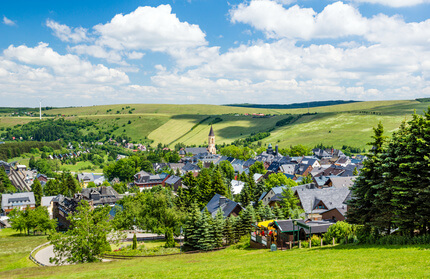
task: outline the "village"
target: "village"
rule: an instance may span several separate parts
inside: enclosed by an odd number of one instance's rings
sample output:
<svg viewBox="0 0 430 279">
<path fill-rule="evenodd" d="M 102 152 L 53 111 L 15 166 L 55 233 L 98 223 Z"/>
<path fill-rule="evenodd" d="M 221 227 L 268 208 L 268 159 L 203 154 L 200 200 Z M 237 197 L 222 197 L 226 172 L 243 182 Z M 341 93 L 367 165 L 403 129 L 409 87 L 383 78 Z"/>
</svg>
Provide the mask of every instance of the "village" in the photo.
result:
<svg viewBox="0 0 430 279">
<path fill-rule="evenodd" d="M 24 165 L 12 164 L 1 161 L 0 164 L 18 192 L 2 195 L 0 226 L 4 228 L 11 227 L 11 222 L 8 216 L 14 210 L 34 209 L 39 205 L 46 208 L 50 218 L 56 221 L 56 230 L 67 230 L 70 225 L 70 216 L 74 213 L 82 200 L 86 201 L 94 208 L 106 205 L 114 209 L 124 197 L 137 195 L 131 189 L 136 189 L 140 192 L 148 191 L 157 186 L 169 189 L 177 197 L 190 188 L 186 183 L 186 176 L 197 177 L 202 170 L 226 164 L 233 172 L 223 193 L 214 193 L 200 211 L 207 209 L 210 215 L 214 217 L 220 209 L 224 218 L 240 216 L 242 211 L 250 205 L 256 208 L 259 206 L 268 207 L 273 211 L 284 206 L 285 190 L 292 191 L 298 202 L 298 214 L 289 216 L 290 219 L 260 218 L 261 223 L 253 223 L 251 233 L 251 247 L 260 248 L 270 248 L 273 242 L 280 249 L 285 249 L 310 238 L 314 235 L 321 237 L 330 226 L 347 218 L 348 202 L 351 197 L 351 189 L 366 157 L 361 155 L 350 157 L 335 149 L 312 149 L 313 155 L 293 157 L 281 155 L 277 146 L 268 145 L 267 150 L 246 161 L 217 154 L 215 132 L 211 126 L 209 133 L 207 147 L 185 147 L 178 151 L 179 161 L 172 163 L 152 163 L 153 173 L 142 170 L 133 175 L 133 180 L 127 183 L 127 190 L 120 194 L 111 186 L 121 182 L 117 176 L 111 180 L 103 175 L 88 173 L 76 173 L 75 178 L 79 183 L 81 191 L 69 196 L 62 195 L 48 196 L 31 191 L 37 180 L 44 189 L 49 180 L 53 179 Z M 243 195 L 250 183 L 245 180 L 248 175 L 253 181 L 252 185 L 265 185 L 265 181 L 276 181 L 257 193 L 258 199 L 244 200 Z M 91 150 L 75 152 L 71 147 L 70 153 L 54 156 L 58 158 L 63 157 L 78 156 Z M 139 152 L 146 152 L 145 147 L 138 145 Z M 124 147 L 134 149 L 133 144 L 126 143 Z M 128 157 L 118 155 L 117 162 Z M 115 210 L 110 210 L 111 218 L 115 218 Z M 285 186 L 282 181 L 289 181 Z M 262 173 L 256 172 L 257 168 Z M 282 179 L 277 178 L 280 174 Z"/>
</svg>

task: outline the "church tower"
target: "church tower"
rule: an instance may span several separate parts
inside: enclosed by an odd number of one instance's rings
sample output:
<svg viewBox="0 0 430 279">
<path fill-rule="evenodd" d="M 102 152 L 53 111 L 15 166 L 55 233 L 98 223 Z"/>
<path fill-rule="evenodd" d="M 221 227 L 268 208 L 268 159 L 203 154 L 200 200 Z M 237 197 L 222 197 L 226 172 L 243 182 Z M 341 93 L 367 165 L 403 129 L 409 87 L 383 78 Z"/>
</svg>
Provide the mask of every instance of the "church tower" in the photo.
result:
<svg viewBox="0 0 430 279">
<path fill-rule="evenodd" d="M 208 138 L 208 149 L 209 153 L 214 154 L 216 154 L 215 141 L 215 137 L 214 132 L 212 126 L 211 127 L 210 132 Z"/>
</svg>

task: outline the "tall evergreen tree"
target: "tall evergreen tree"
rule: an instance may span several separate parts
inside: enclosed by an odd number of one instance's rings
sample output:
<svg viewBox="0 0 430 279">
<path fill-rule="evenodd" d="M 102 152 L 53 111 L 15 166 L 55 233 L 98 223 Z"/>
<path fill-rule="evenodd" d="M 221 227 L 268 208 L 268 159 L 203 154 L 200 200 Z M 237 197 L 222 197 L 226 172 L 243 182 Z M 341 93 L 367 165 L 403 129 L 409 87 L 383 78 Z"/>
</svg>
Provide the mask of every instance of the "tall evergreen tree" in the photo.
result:
<svg viewBox="0 0 430 279">
<path fill-rule="evenodd" d="M 198 197 L 197 201 L 201 207 L 205 206 L 209 201 L 212 197 L 212 188 L 210 175 L 210 171 L 207 169 L 202 169 L 199 174 L 197 182 L 198 188 Z"/>
<path fill-rule="evenodd" d="M 373 142 L 367 143 L 372 147 L 368 155 L 368 159 L 363 162 L 363 167 L 359 176 L 351 189 L 352 195 L 355 198 L 350 201 L 350 208 L 347 213 L 349 222 L 363 224 L 366 226 L 370 226 L 379 209 L 374 202 L 377 189 L 373 186 L 383 183 L 383 179 L 382 174 L 378 168 L 381 164 L 380 154 L 383 152 L 384 145 L 386 137 L 384 135 L 384 128 L 380 122 L 377 127 L 373 128 L 374 132 L 373 138 Z"/>
<path fill-rule="evenodd" d="M 36 205 L 36 207 L 39 207 L 41 204 L 41 199 L 43 195 L 43 192 L 42 187 L 40 181 L 36 178 L 33 183 L 32 186 L 32 190 L 34 194 Z"/>
<path fill-rule="evenodd" d="M 218 248 L 219 247 L 223 246 L 224 238 L 224 229 L 225 223 L 224 219 L 223 212 L 220 208 L 217 212 L 215 219 L 213 221 L 213 231 L 214 243 L 214 247 Z"/>
<path fill-rule="evenodd" d="M 235 242 L 235 231 L 234 233 L 235 217 L 233 216 L 229 216 L 231 217 L 226 218 L 225 222 L 224 231 L 224 238 L 227 245 L 229 245 Z"/>
<path fill-rule="evenodd" d="M 199 227 L 197 231 L 198 238 L 197 243 L 197 245 L 200 250 L 204 250 L 206 251 L 210 250 L 214 247 L 213 230 L 213 221 L 211 216 L 206 207 L 204 211 L 202 214 L 201 223 L 200 221 Z"/>
<path fill-rule="evenodd" d="M 227 192 L 227 189 L 223 181 L 221 173 L 219 169 L 217 167 L 214 171 L 212 178 L 212 192 L 210 196 L 212 197 L 215 194 L 219 194 L 223 196 L 226 196 Z"/>
<path fill-rule="evenodd" d="M 185 235 L 184 236 L 184 249 L 187 250 L 198 250 L 198 240 L 199 238 L 198 231 L 200 223 L 201 223 L 202 215 L 196 203 L 192 204 L 192 209 L 188 215 L 186 221 L 184 231 Z"/>
</svg>

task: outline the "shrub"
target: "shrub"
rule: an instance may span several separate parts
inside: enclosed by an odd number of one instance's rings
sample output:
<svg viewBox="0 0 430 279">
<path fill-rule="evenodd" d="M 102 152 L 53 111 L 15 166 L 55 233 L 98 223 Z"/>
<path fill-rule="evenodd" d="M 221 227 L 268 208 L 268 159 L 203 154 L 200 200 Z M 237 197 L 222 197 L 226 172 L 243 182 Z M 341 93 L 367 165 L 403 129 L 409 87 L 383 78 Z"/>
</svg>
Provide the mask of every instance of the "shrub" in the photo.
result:
<svg viewBox="0 0 430 279">
<path fill-rule="evenodd" d="M 311 240 L 312 247 L 316 246 L 320 246 L 321 244 L 321 238 L 319 236 L 315 235 L 313 235 L 310 240 Z"/>
<path fill-rule="evenodd" d="M 243 236 L 242 236 L 238 242 L 236 244 L 232 246 L 235 249 L 245 249 L 250 247 L 250 235 L 248 234 Z"/>
<path fill-rule="evenodd" d="M 345 240 L 353 231 L 353 226 L 347 222 L 341 221 L 330 226 L 327 231 L 324 235 L 324 243 L 331 243 L 332 239 L 335 238 L 335 240 L 338 244 L 343 238 Z"/>
<path fill-rule="evenodd" d="M 309 248 L 309 242 L 307 241 L 302 241 L 301 243 L 301 247 L 304 248 Z"/>
</svg>

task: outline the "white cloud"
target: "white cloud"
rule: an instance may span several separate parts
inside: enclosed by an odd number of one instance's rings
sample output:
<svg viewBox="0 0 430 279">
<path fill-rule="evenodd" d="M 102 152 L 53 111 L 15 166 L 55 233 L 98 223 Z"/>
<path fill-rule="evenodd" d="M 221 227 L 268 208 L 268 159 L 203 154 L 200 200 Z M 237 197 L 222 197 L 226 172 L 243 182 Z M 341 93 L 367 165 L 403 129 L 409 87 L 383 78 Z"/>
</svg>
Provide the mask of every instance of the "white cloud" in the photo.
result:
<svg viewBox="0 0 430 279">
<path fill-rule="evenodd" d="M 100 46 L 96 45 L 77 45 L 72 47 L 68 47 L 68 50 L 75 53 L 79 55 L 87 55 L 92 56 L 98 58 L 106 59 L 108 62 L 121 64 L 126 65 L 128 64 L 123 61 L 122 62 L 122 57 L 118 51 L 108 51 L 104 48 Z"/>
<path fill-rule="evenodd" d="M 96 65 L 81 59 L 78 56 L 69 54 L 62 55 L 56 52 L 45 43 L 41 43 L 33 48 L 21 45 L 16 47 L 12 45 L 7 48 L 0 57 L 0 95 L 8 95 L 6 99 L 10 105 L 29 105 L 32 99 L 43 96 L 52 104 L 63 105 L 82 104 L 82 98 L 91 98 L 92 103 L 96 100 L 103 101 L 113 94 L 119 88 L 129 83 L 129 78 L 125 73 L 119 70 L 110 68 L 100 64 Z M 15 103 L 15 98 L 21 102 L 19 104 Z M 9 97 L 14 95 L 14 99 Z"/>
<path fill-rule="evenodd" d="M 139 50 L 168 51 L 171 49 L 180 49 L 207 45 L 205 38 L 205 34 L 201 31 L 198 25 L 190 24 L 186 22 L 182 22 L 172 13 L 171 5 L 161 5 L 157 7 L 151 7 L 147 6 L 138 8 L 134 11 L 126 15 L 118 14 L 108 23 L 94 26 L 95 31 L 100 36 L 97 40 L 97 44 L 118 50 Z"/>
<path fill-rule="evenodd" d="M 16 26 L 16 23 L 5 16 L 3 18 L 3 22 L 5 25 L 12 26 Z"/>
<path fill-rule="evenodd" d="M 46 21 L 46 26 L 53 30 L 54 31 L 54 35 L 60 39 L 62 41 L 67 42 L 78 43 L 91 40 L 87 37 L 87 29 L 81 27 L 73 28 L 73 29 L 64 24 L 60 24 L 52 20 L 47 19 L 49 20 Z"/>
<path fill-rule="evenodd" d="M 265 33 L 268 38 L 287 38 L 295 40 L 309 40 L 321 38 L 341 38 L 351 36 L 359 36 L 364 38 L 370 42 L 402 45 L 407 44 L 415 44 L 428 45 L 430 42 L 430 20 L 419 22 L 406 23 L 400 16 L 394 16 L 390 17 L 383 14 L 379 14 L 370 18 L 363 17 L 358 10 L 350 5 L 338 2 L 328 5 L 319 13 L 315 12 L 312 8 L 301 8 L 296 5 L 287 9 L 273 1 L 260 1 L 254 0 L 246 4 L 241 4 L 237 6 L 230 11 L 231 21 L 234 23 L 246 23 Z"/>
<path fill-rule="evenodd" d="M 351 2 L 362 3 L 378 4 L 393 7 L 399 8 L 402 7 L 408 7 L 417 5 L 422 4 L 430 3 L 430 0 L 350 0 Z"/>
<path fill-rule="evenodd" d="M 131 52 L 126 53 L 127 58 L 133 60 L 138 60 L 142 58 L 145 54 L 140 52 L 133 51 Z"/>
</svg>

